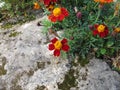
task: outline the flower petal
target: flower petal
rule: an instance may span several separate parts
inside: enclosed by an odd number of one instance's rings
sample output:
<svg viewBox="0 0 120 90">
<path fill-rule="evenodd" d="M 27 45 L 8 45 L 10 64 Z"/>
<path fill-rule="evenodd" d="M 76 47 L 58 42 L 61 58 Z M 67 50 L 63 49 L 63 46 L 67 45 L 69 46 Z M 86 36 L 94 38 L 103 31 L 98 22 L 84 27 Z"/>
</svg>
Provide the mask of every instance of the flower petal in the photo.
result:
<svg viewBox="0 0 120 90">
<path fill-rule="evenodd" d="M 60 50 L 56 49 L 55 51 L 54 49 L 54 56 L 60 56 Z"/>
<path fill-rule="evenodd" d="M 63 45 L 62 50 L 67 51 L 65 52 L 69 51 L 70 47 L 66 44 L 67 45 Z"/>
<path fill-rule="evenodd" d="M 108 34 L 108 30 L 104 30 L 106 31 L 99 33 L 99 36 L 102 38 L 107 36 Z"/>
<path fill-rule="evenodd" d="M 98 34 L 100 35 L 99 36 L 102 38 L 106 37 L 105 36 L 105 33 L 103 32 Z"/>
<path fill-rule="evenodd" d="M 62 7 L 61 9 L 63 16 L 64 14 L 66 18 L 69 14 L 67 10 L 68 9 L 66 9 Z"/>
<path fill-rule="evenodd" d="M 48 49 L 50 50 L 54 50 L 55 48 L 54 44 L 49 44 Z"/>
<path fill-rule="evenodd" d="M 57 0 L 51 0 L 51 2 L 57 2 Z"/>
<path fill-rule="evenodd" d="M 97 30 L 93 30 L 93 34 L 94 36 L 98 34 L 98 31 Z"/>
<path fill-rule="evenodd" d="M 109 31 L 110 30 L 106 30 L 104 31 L 106 35 L 107 36 L 109 32 Z"/>
<path fill-rule="evenodd" d="M 51 0 L 44 0 L 44 4 L 47 5 L 49 5 Z"/>
<path fill-rule="evenodd" d="M 54 37 L 51 41 L 53 44 L 57 41 L 59 40 L 55 37 L 55 39 Z"/>
<path fill-rule="evenodd" d="M 58 21 L 61 21 L 66 17 L 62 14 L 57 17 Z"/>
<path fill-rule="evenodd" d="M 48 19 L 52 21 L 52 22 L 56 22 L 57 21 L 57 17 L 56 17 L 52 14 L 48 16 Z"/>
<path fill-rule="evenodd" d="M 99 25 L 97 24 L 95 24 L 94 27 L 95 28 L 97 29 Z"/>
<path fill-rule="evenodd" d="M 67 39 L 64 38 L 61 42 L 63 44 L 67 43 L 68 42 Z"/>
</svg>

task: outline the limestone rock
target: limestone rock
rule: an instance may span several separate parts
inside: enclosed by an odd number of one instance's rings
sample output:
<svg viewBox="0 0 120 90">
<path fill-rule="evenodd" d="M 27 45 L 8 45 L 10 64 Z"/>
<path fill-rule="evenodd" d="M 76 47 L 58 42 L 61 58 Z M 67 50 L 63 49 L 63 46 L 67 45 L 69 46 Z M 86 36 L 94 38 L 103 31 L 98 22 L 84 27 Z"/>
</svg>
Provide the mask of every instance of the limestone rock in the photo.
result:
<svg viewBox="0 0 120 90">
<path fill-rule="evenodd" d="M 78 68 L 79 73 L 78 76 L 79 74 L 78 80 L 77 78 L 79 90 L 120 90 L 120 75 L 116 72 L 111 70 L 107 63 L 101 60 L 95 59 L 93 59 L 89 61 L 91 62 L 83 68 L 78 67 L 80 68 Z"/>
<path fill-rule="evenodd" d="M 45 44 L 46 41 L 47 43 L 46 35 L 42 33 L 42 26 L 37 26 L 37 22 L 43 19 L 44 18 L 40 19 L 26 23 L 23 25 L 15 27 L 9 30 L 1 30 L 0 33 L 0 49 L 1 57 L 5 57 L 6 58 L 6 62 L 3 68 L 7 71 L 5 75 L 0 74 L 0 90 L 4 88 L 5 88 L 8 90 L 17 90 L 18 86 L 20 90 L 36 90 L 34 89 L 38 86 L 42 86 L 43 85 L 47 87 L 45 88 L 52 88 L 51 90 L 55 90 L 53 88 L 57 88 L 57 82 L 62 82 L 64 78 L 64 74 L 68 71 L 69 68 L 65 65 L 69 63 L 68 62 L 67 60 L 62 60 L 58 58 L 60 60 L 60 63 L 58 65 L 56 61 L 58 59 L 56 58 L 54 58 L 52 54 L 53 52 L 48 50 L 48 44 Z M 18 33 L 20 34 L 16 34 L 16 32 Z M 2 63 L 2 62 L 0 63 L 1 65 Z M 11 34 L 12 32 L 12 36 Z"/>
<path fill-rule="evenodd" d="M 120 75 L 116 72 L 111 70 L 107 64 L 103 61 L 102 60 L 94 59 L 90 60 L 90 63 L 84 67 L 79 66 L 81 65 L 71 67 L 68 61 L 68 59 L 62 60 L 62 58 L 54 58 L 53 56 L 53 52 L 48 50 L 48 42 L 49 42 L 45 34 L 42 33 L 43 27 L 44 26 L 37 26 L 37 23 L 43 19 L 44 19 L 44 17 L 34 21 L 28 22 L 22 25 L 18 25 L 8 30 L 0 30 L 0 71 L 3 71 L 0 75 L 0 90 L 120 90 Z M 54 34 L 53 36 L 49 36 L 49 38 L 51 38 L 55 37 Z M 78 82 L 75 84 L 73 83 Z"/>
</svg>

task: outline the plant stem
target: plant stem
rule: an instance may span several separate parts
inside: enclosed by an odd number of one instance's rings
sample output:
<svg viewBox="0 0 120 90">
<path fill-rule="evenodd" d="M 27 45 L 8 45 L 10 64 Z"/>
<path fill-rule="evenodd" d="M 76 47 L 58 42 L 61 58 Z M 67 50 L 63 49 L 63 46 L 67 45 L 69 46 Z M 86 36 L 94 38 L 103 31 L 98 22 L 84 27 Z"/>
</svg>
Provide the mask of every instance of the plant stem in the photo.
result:
<svg viewBox="0 0 120 90">
<path fill-rule="evenodd" d="M 98 20 L 100 16 L 101 10 L 100 8 L 99 8 L 97 17 L 94 23 L 96 23 Z"/>
<path fill-rule="evenodd" d="M 115 27 L 119 26 L 120 25 L 120 21 L 119 21 Z"/>
<path fill-rule="evenodd" d="M 95 3 L 97 4 L 94 6 L 94 10 L 96 7 L 96 5 L 97 7 L 99 3 Z"/>
<path fill-rule="evenodd" d="M 109 21 L 110 22 L 115 16 L 114 14 Z"/>
<path fill-rule="evenodd" d="M 76 6 L 78 2 L 77 1 L 77 0 L 76 1 Z"/>
</svg>

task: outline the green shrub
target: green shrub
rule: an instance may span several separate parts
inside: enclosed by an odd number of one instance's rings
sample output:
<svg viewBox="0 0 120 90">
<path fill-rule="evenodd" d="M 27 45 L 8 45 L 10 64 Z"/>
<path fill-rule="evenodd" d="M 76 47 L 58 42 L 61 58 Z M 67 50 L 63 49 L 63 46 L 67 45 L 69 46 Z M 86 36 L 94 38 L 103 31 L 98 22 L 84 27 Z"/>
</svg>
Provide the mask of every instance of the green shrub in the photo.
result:
<svg viewBox="0 0 120 90">
<path fill-rule="evenodd" d="M 75 56 L 76 54 L 80 56 L 80 58 L 84 59 L 88 58 L 91 53 L 94 53 L 96 58 L 97 57 L 101 58 L 108 57 L 115 57 L 118 52 L 120 49 L 120 42 L 119 37 L 120 39 L 120 34 L 114 32 L 114 28 L 120 27 L 120 21 L 118 21 L 120 18 L 120 16 L 115 14 L 116 9 L 115 8 L 116 5 L 119 1 L 115 3 L 115 2 L 110 3 L 108 4 L 104 4 L 103 6 L 99 3 L 93 1 L 95 0 L 62 0 L 60 4 L 61 6 L 66 8 L 69 12 L 69 17 L 65 18 L 62 22 L 56 22 L 52 24 L 52 28 L 56 31 L 59 30 L 63 30 L 64 32 L 64 33 L 63 37 L 68 38 L 69 42 L 69 44 L 71 48 L 69 53 Z M 92 32 L 93 32 L 94 28 L 92 26 L 96 25 L 95 24 L 101 25 L 102 24 L 106 25 L 108 28 L 109 32 L 107 36 L 102 38 L 98 35 L 94 36 Z M 79 19 L 76 15 L 79 11 L 81 15 Z M 78 11 L 76 13 L 75 11 L 75 7 L 76 7 Z M 120 6 L 119 4 L 118 11 L 119 11 Z M 90 29 L 93 28 L 93 30 Z"/>
</svg>

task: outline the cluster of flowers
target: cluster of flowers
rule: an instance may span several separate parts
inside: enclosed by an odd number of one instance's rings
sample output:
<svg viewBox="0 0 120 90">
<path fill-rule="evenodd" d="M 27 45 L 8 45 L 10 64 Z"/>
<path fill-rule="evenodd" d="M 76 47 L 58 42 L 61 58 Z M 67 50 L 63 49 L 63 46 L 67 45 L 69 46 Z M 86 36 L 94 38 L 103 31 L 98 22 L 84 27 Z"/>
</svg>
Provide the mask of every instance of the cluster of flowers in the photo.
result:
<svg viewBox="0 0 120 90">
<path fill-rule="evenodd" d="M 60 22 L 64 20 L 65 18 L 69 16 L 69 13 L 67 9 L 58 5 L 57 2 L 60 0 L 40 0 L 40 2 L 44 4 L 44 5 L 50 12 L 49 16 L 48 14 L 48 18 L 51 22 L 55 23 L 56 22 Z M 56 38 L 52 39 L 51 42 L 53 44 L 49 44 L 49 50 L 54 50 L 54 56 L 60 56 L 60 51 L 62 50 L 67 52 L 68 50 L 69 52 L 69 48 L 70 48 L 67 43 L 67 39 L 65 39 L 61 40 L 61 41 Z M 106 37 L 109 33 L 109 27 L 108 29 L 107 25 L 103 24 L 94 24 L 96 25 L 91 25 L 93 26 L 89 28 L 91 29 L 94 36 L 99 35 L 100 38 L 102 38 Z M 111 3 L 114 1 L 112 0 L 93 0 L 96 2 L 100 3 L 101 6 L 102 4 L 102 6 L 107 3 Z M 78 12 L 75 6 L 74 10 L 75 8 L 76 16 L 79 20 L 80 19 L 82 18 L 82 14 L 79 10 Z M 120 27 L 115 27 L 113 31 L 116 33 L 119 33 L 120 31 Z M 34 3 L 34 9 L 39 9 L 40 7 L 38 3 Z M 57 4 L 57 5 L 55 8 L 54 6 Z"/>
<path fill-rule="evenodd" d="M 109 29 L 108 29 L 107 25 L 103 24 L 97 25 L 99 24 L 95 24 L 95 25 L 90 27 L 90 28 L 92 31 L 94 36 L 98 35 L 102 38 L 106 37 L 109 33 Z M 112 0 L 94 0 L 95 2 L 99 2 L 101 6 L 102 4 L 102 6 L 106 3 L 110 3 L 114 1 Z M 116 27 L 113 29 L 113 33 L 116 33 L 114 34 L 119 33 L 120 33 L 120 27 Z M 117 6 L 117 5 L 116 4 L 116 6 Z M 117 9 L 116 8 L 116 10 L 117 10 Z"/>
<path fill-rule="evenodd" d="M 54 8 L 55 4 L 57 4 L 58 0 L 40 0 L 40 2 L 44 4 L 44 5 L 48 10 L 49 12 L 50 10 L 50 14 L 48 15 L 48 19 L 52 22 L 54 23 L 58 21 L 60 22 L 64 20 L 65 18 L 69 16 L 69 13 L 67 9 L 63 7 L 56 5 L 58 6 Z M 53 53 L 53 55 L 58 57 L 59 55 L 60 57 L 60 51 L 62 50 L 66 52 L 68 52 L 70 48 L 68 44 L 66 43 L 68 42 L 67 39 L 63 38 L 65 39 L 59 40 L 59 39 L 55 37 L 56 38 L 54 38 L 49 42 L 51 42 L 48 47 L 49 50 L 54 50 Z M 38 2 L 34 3 L 34 9 L 39 9 L 40 7 L 38 3 L 36 3 Z"/>
<path fill-rule="evenodd" d="M 92 26 L 89 26 L 90 30 L 91 29 L 94 36 L 98 35 L 102 38 L 106 37 L 107 35 L 108 37 L 109 31 L 108 27 L 104 24 L 96 24 Z M 116 27 L 118 28 L 114 28 L 112 33 L 116 34 L 119 33 L 120 33 L 120 27 Z"/>
<path fill-rule="evenodd" d="M 42 2 L 46 8 L 50 11 L 50 15 L 48 15 L 48 17 L 51 22 L 55 22 L 64 20 L 67 16 L 68 18 L 69 13 L 66 8 L 59 6 L 58 6 L 54 8 L 55 4 L 59 1 L 57 0 L 40 0 L 41 4 Z M 40 7 L 38 2 L 35 2 L 34 5 L 34 9 L 39 9 Z"/>
</svg>

